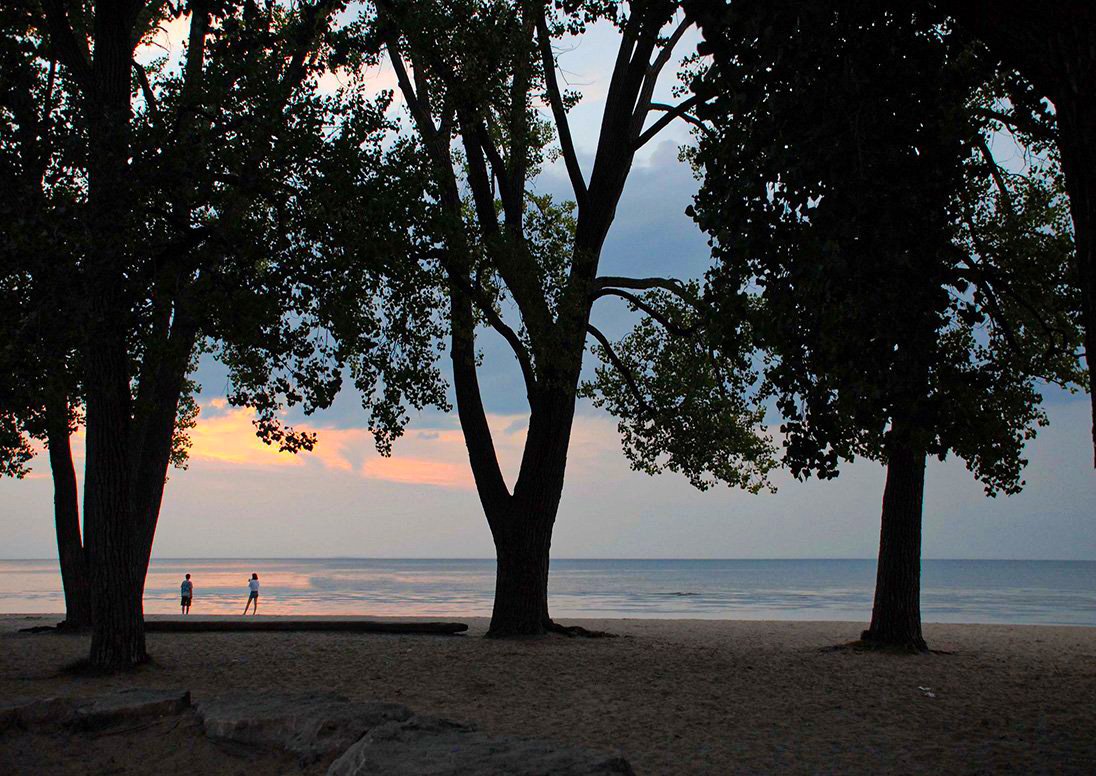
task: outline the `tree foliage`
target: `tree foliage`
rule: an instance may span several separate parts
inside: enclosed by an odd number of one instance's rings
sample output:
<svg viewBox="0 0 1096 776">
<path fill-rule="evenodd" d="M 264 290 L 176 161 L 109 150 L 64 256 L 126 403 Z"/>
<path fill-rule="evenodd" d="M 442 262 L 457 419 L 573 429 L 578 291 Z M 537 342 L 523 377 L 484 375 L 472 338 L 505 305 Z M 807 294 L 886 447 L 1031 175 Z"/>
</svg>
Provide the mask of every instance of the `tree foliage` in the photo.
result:
<svg viewBox="0 0 1096 776">
<path fill-rule="evenodd" d="M 1019 490 L 1024 444 L 1045 421 L 1038 382 L 1047 380 L 1066 385 L 1079 383 L 1077 301 L 1068 273 L 1071 236 L 1056 155 L 1047 145 L 1018 131 L 1014 136 L 1027 151 L 1023 167 L 1009 170 L 992 148 L 1007 141 L 1000 133 L 1001 83 L 980 51 L 920 14 L 852 0 L 834 5 L 739 2 L 707 20 L 706 44 L 715 61 L 699 88 L 719 95 L 703 112 L 712 128 L 701 135 L 695 160 L 705 179 L 692 213 L 711 239 L 718 265 L 710 277 L 710 295 L 726 316 L 740 316 L 751 306 L 760 344 L 771 354 L 764 374 L 783 419 L 785 458 L 797 475 L 836 476 L 840 461 L 860 456 L 885 460 L 889 435 L 900 426 L 918 448 L 941 458 L 954 451 L 991 492 Z"/>
</svg>

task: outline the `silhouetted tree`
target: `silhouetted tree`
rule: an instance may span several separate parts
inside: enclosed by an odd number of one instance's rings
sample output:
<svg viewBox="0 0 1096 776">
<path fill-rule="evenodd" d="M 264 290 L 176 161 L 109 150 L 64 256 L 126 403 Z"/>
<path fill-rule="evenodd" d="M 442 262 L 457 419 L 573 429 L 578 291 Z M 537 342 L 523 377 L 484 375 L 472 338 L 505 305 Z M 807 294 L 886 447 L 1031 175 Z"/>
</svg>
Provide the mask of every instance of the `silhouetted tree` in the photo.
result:
<svg viewBox="0 0 1096 776">
<path fill-rule="evenodd" d="M 0 473 L 22 478 L 34 453 L 33 438 L 47 442 L 54 485 L 54 512 L 59 558 L 66 603 L 66 624 L 75 628 L 90 625 L 91 609 L 85 557 L 80 534 L 77 487 L 69 441 L 79 390 L 70 364 L 76 344 L 57 322 L 65 315 L 66 265 L 75 223 L 72 214 L 76 182 L 70 158 L 77 127 L 75 112 L 56 60 L 46 56 L 31 15 L 16 5 L 6 5 L 0 12 L 0 222 L 4 225 L 0 248 L 0 367 L 5 377 L 0 385 Z"/>
<path fill-rule="evenodd" d="M 48 0 L 19 6 L 45 41 L 40 57 L 57 58 L 77 109 L 74 241 L 60 271 L 68 283 L 40 282 L 63 303 L 64 317 L 55 322 L 76 354 L 72 361 L 85 421 L 84 538 L 93 613 L 92 666 L 122 667 L 146 660 L 142 613 L 143 589 L 169 461 L 179 450 L 178 418 L 187 414 L 188 374 L 198 353 L 209 350 L 231 367 L 231 401 L 256 408 L 259 435 L 285 450 L 309 449 L 315 438 L 281 425 L 279 409 L 301 403 L 307 412 L 331 402 L 340 385 L 344 360 L 324 323 L 328 301 L 304 275 L 316 270 L 316 247 L 302 236 L 316 221 L 316 202 L 327 202 L 332 179 L 368 176 L 356 166 L 381 157 L 386 98 L 321 93 L 317 80 L 331 63 L 333 14 L 344 6 L 335 0 L 288 4 L 243 2 L 95 2 L 87 5 Z M 357 269 L 359 284 L 340 305 L 377 333 L 377 349 L 363 348 L 372 369 L 360 382 L 376 385 L 390 369 L 399 378 L 366 402 L 380 407 L 377 434 L 393 433 L 403 421 L 390 406 L 401 400 L 400 386 L 428 383 L 435 373 L 409 363 L 418 350 L 383 347 L 388 323 L 375 320 L 368 262 Z M 140 63 L 138 44 L 165 18 L 186 16 L 190 24 L 183 60 Z M 35 275 L 36 267 L 17 263 L 4 269 L 4 288 L 20 292 L 19 278 Z M 370 253 L 395 276 L 394 239 Z M 399 322 L 415 332 L 414 319 Z"/>
<path fill-rule="evenodd" d="M 1026 170 L 1008 171 L 991 151 L 994 127 L 987 117 L 1000 83 L 979 47 L 970 48 L 924 14 L 888 10 L 870 1 L 819 5 L 740 0 L 698 14 L 713 63 L 702 85 L 719 96 L 701 114 L 710 121 L 695 156 L 705 178 L 693 214 L 710 237 L 719 264 L 710 277 L 710 298 L 732 322 L 749 315 L 769 359 L 764 374 L 783 419 L 785 459 L 797 476 L 836 477 L 840 462 L 864 456 L 887 464 L 874 608 L 864 641 L 924 650 L 919 607 L 921 527 L 926 457 L 959 455 L 990 494 L 1020 490 L 1024 444 L 1046 420 L 1037 383 L 1043 379 L 1066 385 L 1081 381 L 1077 303 L 1067 268 L 1072 245 L 1065 200 L 1053 147 L 1021 132 L 1016 136 L 1028 149 Z"/>
<path fill-rule="evenodd" d="M 490 637 L 538 634 L 551 630 L 576 633 L 551 621 L 547 597 L 551 537 L 560 501 L 583 360 L 589 337 L 610 368 L 620 368 L 623 385 L 637 386 L 628 364 L 616 355 L 608 338 L 589 322 L 594 301 L 616 296 L 652 320 L 675 327 L 648 293 L 657 290 L 685 303 L 696 303 L 693 292 L 677 279 L 598 276 L 598 262 L 637 151 L 673 119 L 686 115 L 699 101 L 691 97 L 675 107 L 653 102 L 654 88 L 689 24 L 680 17 L 677 3 L 660 0 L 630 4 L 566 2 L 409 2 L 378 0 L 362 19 L 361 50 L 388 56 L 429 165 L 436 207 L 434 261 L 449 297 L 448 322 L 456 403 L 476 486 L 496 546 L 497 574 Z M 579 34 L 596 21 L 613 24 L 620 32 L 619 49 L 609 82 L 596 155 L 585 173 L 569 128 L 568 112 L 579 96 L 560 88 L 554 45 L 565 33 Z M 520 469 L 511 489 L 501 473 L 477 378 L 477 325 L 491 326 L 510 345 L 520 366 L 529 402 L 529 422 Z M 758 414 L 739 393 L 711 388 L 704 420 L 714 431 L 711 441 L 726 479 L 757 488 L 770 464 L 765 438 L 740 430 L 757 424 Z M 531 181 L 545 162 L 559 153 L 573 190 L 574 203 L 558 203 L 530 192 Z M 682 402 L 667 404 L 647 424 L 697 422 L 702 402 Z M 680 454 L 667 465 L 700 478 L 705 463 L 671 436 L 663 438 Z M 723 378 L 736 384 L 750 382 L 727 358 Z"/>
<path fill-rule="evenodd" d="M 1006 72 L 1019 71 L 1024 77 L 1010 92 L 1009 109 L 996 111 L 996 119 L 1021 131 L 1034 132 L 1054 140 L 1059 151 L 1074 227 L 1075 253 L 1072 264 L 1073 282 L 1079 290 L 1085 335 L 1085 352 L 1090 376 L 1096 347 L 1096 149 L 1092 140 L 1096 135 L 1096 5 L 1086 0 L 1066 0 L 1045 4 L 1008 0 L 989 2 L 982 0 L 942 0 L 935 7 L 957 19 L 961 30 L 984 42 Z M 1094 462 L 1096 466 L 1096 395 L 1091 390 Z M 1053 111 L 1027 95 L 1032 92 L 1053 102 Z"/>
</svg>

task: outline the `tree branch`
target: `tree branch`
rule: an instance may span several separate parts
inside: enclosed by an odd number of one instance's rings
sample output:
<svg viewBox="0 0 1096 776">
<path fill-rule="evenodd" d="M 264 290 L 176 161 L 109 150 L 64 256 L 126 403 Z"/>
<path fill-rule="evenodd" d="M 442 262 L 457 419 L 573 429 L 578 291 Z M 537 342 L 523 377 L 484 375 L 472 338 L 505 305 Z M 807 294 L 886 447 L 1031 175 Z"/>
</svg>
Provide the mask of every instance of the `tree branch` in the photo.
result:
<svg viewBox="0 0 1096 776">
<path fill-rule="evenodd" d="M 645 413 L 651 416 L 656 414 L 640 390 L 634 374 L 616 353 L 607 337 L 597 328 L 591 324 L 587 324 L 587 332 L 593 336 L 603 348 L 610 363 L 621 376 L 633 397 Z"/>
<path fill-rule="evenodd" d="M 154 118 L 158 115 L 159 104 L 153 92 L 145 69 L 140 63 L 133 61 L 133 66 L 140 87 L 146 103 Z"/>
<path fill-rule="evenodd" d="M 402 57 L 399 51 L 397 34 L 391 30 L 385 34 L 385 44 L 402 93 L 418 129 L 425 141 L 435 164 L 448 164 L 448 159 L 439 158 L 438 147 L 440 139 L 432 118 L 425 106 L 420 100 L 412 84 Z"/>
<path fill-rule="evenodd" d="M 672 122 L 675 118 L 683 118 L 694 107 L 705 101 L 704 97 L 695 94 L 677 106 L 662 106 L 657 109 L 667 111 L 650 127 L 641 133 L 637 139 L 634 148 L 638 150 Z"/>
<path fill-rule="evenodd" d="M 979 138 L 978 146 L 979 150 L 987 165 L 990 173 L 997 187 L 1008 210 L 1010 216 L 1014 212 L 1011 192 L 1009 191 L 1002 175 L 1000 167 L 995 160 L 984 138 Z"/>
<path fill-rule="evenodd" d="M 643 124 L 651 107 L 651 99 L 660 73 L 671 57 L 675 46 L 692 22 L 686 18 L 677 26 L 667 41 L 659 51 L 654 60 L 647 68 L 644 77 L 636 102 L 633 108 L 633 133 L 638 135 L 642 129 Z"/>
<path fill-rule="evenodd" d="M 687 293 L 685 285 L 682 281 L 674 278 L 657 277 L 635 278 L 619 276 L 598 276 L 592 284 L 595 292 L 612 287 L 639 290 L 647 290 L 655 288 L 660 288 L 671 292 L 686 301 L 695 303 L 695 299 Z"/>
<path fill-rule="evenodd" d="M 491 325 L 510 345 L 519 363 L 530 396 L 537 384 L 536 374 L 529 354 L 517 333 L 503 320 L 489 300 L 479 283 L 466 282 L 462 279 L 456 279 L 458 283 L 471 297 Z"/>
<path fill-rule="evenodd" d="M 639 297 L 626 291 L 614 288 L 605 288 L 597 291 L 592 296 L 594 300 L 608 295 L 617 296 L 626 300 L 662 325 L 670 334 L 681 337 L 688 336 L 696 332 L 700 326 L 683 327 L 671 320 L 651 305 Z"/>
<path fill-rule="evenodd" d="M 556 61 L 551 49 L 551 41 L 546 22 L 542 13 L 537 25 L 537 30 L 543 65 L 546 89 L 554 118 L 566 167 L 578 207 L 583 208 L 587 194 L 587 189 L 578 160 L 570 130 L 568 117 L 563 102 L 556 75 Z"/>
<path fill-rule="evenodd" d="M 712 133 L 712 128 L 695 115 L 688 113 L 681 113 L 678 117 L 707 133 Z M 668 112 L 674 111 L 676 107 L 662 103 L 652 103 L 650 107 L 653 110 Z"/>
<path fill-rule="evenodd" d="M 1025 120 L 1017 116 L 990 109 L 975 108 L 972 113 L 977 116 L 999 122 L 1013 128 L 1026 133 L 1040 140 L 1051 142 L 1057 142 L 1057 133 L 1050 127 L 1033 122 Z"/>
<path fill-rule="evenodd" d="M 686 17 L 681 21 L 662 48 L 648 71 L 647 78 L 653 81 L 657 78 L 670 59 L 674 49 L 685 33 L 694 23 Z"/>
<path fill-rule="evenodd" d="M 68 16 L 64 0 L 43 0 L 42 5 L 53 45 L 58 57 L 68 68 L 86 96 L 93 96 L 94 84 L 91 63 L 84 45 L 78 41 Z"/>
</svg>

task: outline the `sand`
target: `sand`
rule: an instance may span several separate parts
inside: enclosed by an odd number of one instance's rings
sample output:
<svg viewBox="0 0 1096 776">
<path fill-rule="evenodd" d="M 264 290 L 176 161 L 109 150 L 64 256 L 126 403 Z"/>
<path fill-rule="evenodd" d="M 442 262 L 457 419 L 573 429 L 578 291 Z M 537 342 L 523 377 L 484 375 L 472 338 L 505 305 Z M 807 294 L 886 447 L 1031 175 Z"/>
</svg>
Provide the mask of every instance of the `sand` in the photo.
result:
<svg viewBox="0 0 1096 776">
<path fill-rule="evenodd" d="M 132 686 L 191 689 L 195 701 L 235 689 L 282 691 L 327 690 L 358 699 L 402 702 L 416 711 L 473 722 L 488 732 L 537 736 L 622 753 L 640 774 L 679 774 L 880 772 L 897 773 L 1096 773 L 1096 628 L 978 625 L 927 625 L 924 632 L 932 647 L 952 653 L 909 656 L 821 649 L 856 637 L 861 623 L 664 620 L 568 620 L 621 635 L 616 639 L 484 640 L 485 619 L 469 619 L 469 635 L 452 637 L 325 633 L 149 634 L 153 663 L 131 674 L 106 678 L 72 677 L 61 669 L 86 654 L 87 636 L 20 634 L 17 629 L 57 618 L 0 616 L 0 698 L 81 695 Z M 99 736 L 0 734 L 0 773 L 72 773 L 95 772 L 176 774 L 300 772 L 291 759 L 215 746 L 186 724 Z M 304 772 L 323 773 L 323 763 Z"/>
</svg>

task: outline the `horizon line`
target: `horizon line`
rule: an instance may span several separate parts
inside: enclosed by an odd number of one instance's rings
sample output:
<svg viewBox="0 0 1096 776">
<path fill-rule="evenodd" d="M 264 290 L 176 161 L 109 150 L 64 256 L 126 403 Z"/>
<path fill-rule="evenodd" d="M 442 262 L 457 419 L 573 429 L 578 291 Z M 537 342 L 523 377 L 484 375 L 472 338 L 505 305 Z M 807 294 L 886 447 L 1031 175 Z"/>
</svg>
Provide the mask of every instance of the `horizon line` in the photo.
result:
<svg viewBox="0 0 1096 776">
<path fill-rule="evenodd" d="M 375 560 L 382 561 L 405 560 L 438 561 L 496 561 L 496 557 L 484 556 L 369 556 L 347 555 L 245 556 L 173 556 L 153 557 L 150 561 L 232 561 L 343 560 Z M 877 557 L 797 556 L 775 557 L 617 557 L 568 556 L 550 558 L 554 561 L 693 561 L 698 562 L 739 561 L 877 561 Z M 1032 558 L 1010 557 L 924 557 L 921 561 L 987 561 L 1010 562 L 1016 561 L 1033 562 L 1078 562 L 1083 563 L 1096 562 L 1096 558 Z M 13 561 L 59 561 L 57 556 L 45 557 L 16 557 L 0 558 L 0 562 Z"/>
</svg>

